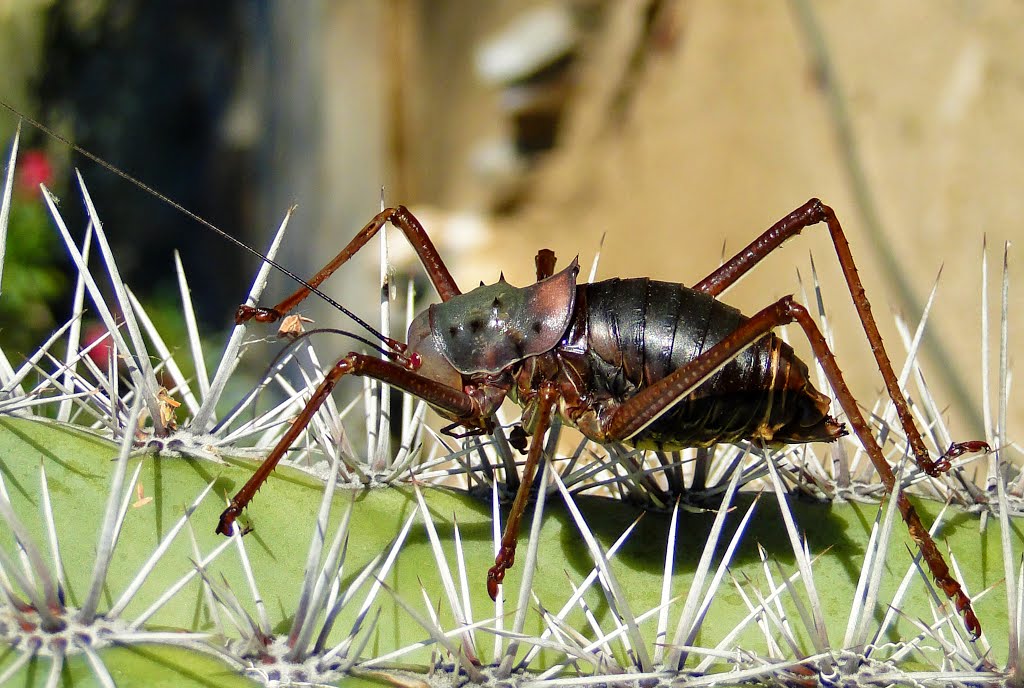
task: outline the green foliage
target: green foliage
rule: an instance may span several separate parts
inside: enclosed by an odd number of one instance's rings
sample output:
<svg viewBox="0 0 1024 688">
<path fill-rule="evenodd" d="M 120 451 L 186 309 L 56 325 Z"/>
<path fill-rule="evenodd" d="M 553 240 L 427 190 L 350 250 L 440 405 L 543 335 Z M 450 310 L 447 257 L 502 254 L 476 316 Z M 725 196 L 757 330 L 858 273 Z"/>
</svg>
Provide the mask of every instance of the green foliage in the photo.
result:
<svg viewBox="0 0 1024 688">
<path fill-rule="evenodd" d="M 54 304 L 66 292 L 68 282 L 58 262 L 58 238 L 51 226 L 52 220 L 40 200 L 18 194 L 12 201 L 2 285 L 2 297 L 0 301 L 0 347 L 10 355 L 30 353 L 55 326 Z"/>
</svg>

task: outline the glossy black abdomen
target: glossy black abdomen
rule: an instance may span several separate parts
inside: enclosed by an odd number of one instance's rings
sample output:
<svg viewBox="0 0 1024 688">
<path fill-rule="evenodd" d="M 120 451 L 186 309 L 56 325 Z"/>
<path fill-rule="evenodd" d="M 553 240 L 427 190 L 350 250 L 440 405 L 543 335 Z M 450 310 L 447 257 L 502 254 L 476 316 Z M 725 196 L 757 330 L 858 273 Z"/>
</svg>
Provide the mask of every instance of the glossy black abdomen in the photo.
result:
<svg viewBox="0 0 1024 688">
<path fill-rule="evenodd" d="M 587 362 L 585 387 L 603 414 L 611 413 L 642 388 L 650 386 L 695 359 L 716 344 L 746 319 L 738 310 L 702 293 L 678 284 L 641 278 L 609 280 L 578 286 L 577 315 L 567 341 L 576 346 Z M 759 438 L 773 442 L 798 442 L 836 439 L 836 431 L 827 429 L 827 400 L 807 382 L 807 369 L 790 347 L 771 334 L 755 343 L 647 427 L 628 440 L 640 447 L 672 449 Z"/>
</svg>

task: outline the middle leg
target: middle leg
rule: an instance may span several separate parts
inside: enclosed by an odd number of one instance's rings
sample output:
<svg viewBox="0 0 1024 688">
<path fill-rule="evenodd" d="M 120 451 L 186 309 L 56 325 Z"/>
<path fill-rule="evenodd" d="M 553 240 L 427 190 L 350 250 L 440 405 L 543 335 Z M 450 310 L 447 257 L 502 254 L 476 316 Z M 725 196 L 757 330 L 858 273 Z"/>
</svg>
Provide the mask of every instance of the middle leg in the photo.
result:
<svg viewBox="0 0 1024 688">
<path fill-rule="evenodd" d="M 539 250 L 535 258 L 536 274 L 537 280 L 541 281 L 550 277 L 554 274 L 556 262 L 556 258 L 555 254 L 552 250 L 544 248 Z"/>
<path fill-rule="evenodd" d="M 556 387 L 550 383 L 541 387 L 539 395 L 536 426 L 534 430 L 521 482 L 508 517 L 495 563 L 489 570 L 487 576 L 487 588 L 491 599 L 495 600 L 506 571 L 514 565 L 516 549 L 521 522 L 535 475 L 543 450 L 546 432 L 550 426 L 558 394 Z"/>
</svg>

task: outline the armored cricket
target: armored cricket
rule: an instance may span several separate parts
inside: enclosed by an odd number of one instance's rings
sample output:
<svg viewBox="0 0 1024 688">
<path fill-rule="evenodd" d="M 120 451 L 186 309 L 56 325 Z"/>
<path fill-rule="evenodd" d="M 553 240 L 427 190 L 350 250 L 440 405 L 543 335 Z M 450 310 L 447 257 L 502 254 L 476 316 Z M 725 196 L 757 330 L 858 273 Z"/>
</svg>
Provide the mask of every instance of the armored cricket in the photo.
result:
<svg viewBox="0 0 1024 688">
<path fill-rule="evenodd" d="M 462 293 L 420 222 L 403 205 L 381 211 L 318 273 L 306 281 L 145 184 L 0 101 L 3 106 L 86 157 L 146 190 L 241 248 L 263 259 L 302 286 L 274 307 L 239 305 L 235 323 L 279 321 L 311 294 L 320 296 L 356 321 L 381 342 L 381 347 L 356 336 L 386 357 L 350 351 L 333 366 L 283 436 L 221 514 L 216 533 L 234 534 L 235 522 L 344 375 L 368 376 L 424 400 L 441 416 L 451 421 L 450 435 L 485 434 L 494 430 L 494 413 L 507 397 L 523 407 L 522 428 L 530 440 L 522 479 L 510 511 L 495 561 L 487 574 L 487 590 L 493 599 L 514 559 L 521 521 L 543 450 L 544 438 L 555 416 L 597 443 L 621 443 L 643 449 L 672 450 L 748 440 L 768 446 L 834 441 L 848 433 L 845 426 L 829 414 L 830 399 L 812 386 L 807 365 L 772 330 L 795 322 L 805 334 L 849 424 L 891 495 L 897 479 L 848 387 L 825 339 L 807 310 L 788 295 L 747 318 L 717 297 L 788 239 L 819 223 L 827 228 L 865 334 L 919 470 L 936 477 L 951 469 L 953 459 L 965 453 L 990 450 L 984 441 L 955 442 L 936 461 L 931 458 L 886 353 L 847 240 L 833 209 L 813 198 L 781 219 L 693 287 L 641 278 L 579 283 L 576 260 L 556 274 L 554 253 L 543 249 L 537 255 L 537 283 L 516 288 L 503 280 Z M 413 320 L 405 343 L 385 337 L 324 294 L 318 287 L 389 223 L 401 231 L 413 247 L 440 299 Z M 900 490 L 896 504 L 935 581 L 954 604 L 970 633 L 979 637 L 982 628 L 966 595 L 907 496 Z"/>
<path fill-rule="evenodd" d="M 441 300 L 413 319 L 406 343 L 381 338 L 391 360 L 356 352 L 347 353 L 328 373 L 294 423 L 222 514 L 216 532 L 231 535 L 233 524 L 340 379 L 346 375 L 369 376 L 427 401 L 440 415 L 471 433 L 491 432 L 494 414 L 506 397 L 523 407 L 522 427 L 531 440 L 521 483 L 510 511 L 495 563 L 486 576 L 492 599 L 514 559 L 521 520 L 541 456 L 544 437 L 555 415 L 597 443 L 617 442 L 644 449 L 671 450 L 747 440 L 771 445 L 834 441 L 847 432 L 829 413 L 830 399 L 811 385 L 807 365 L 771 330 L 795 321 L 806 335 L 853 430 L 867 451 L 888 492 L 893 493 L 896 479 L 846 383 L 824 337 L 805 308 L 788 296 L 748 317 L 715 298 L 771 252 L 806 228 L 822 222 L 828 228 L 863 327 L 919 468 L 934 477 L 950 469 L 952 459 L 964 453 L 989 450 L 983 441 L 955 443 L 937 460 L 931 460 L 885 351 L 846 238 L 832 208 L 813 198 L 767 230 L 694 287 L 639 278 L 577 284 L 577 261 L 555 274 L 554 253 L 543 249 L 537 256 L 537 283 L 517 288 L 502 280 L 462 294 L 420 222 L 403 206 L 384 210 L 371 220 L 332 261 L 287 299 L 272 307 L 239 306 L 235 322 L 275 322 L 292 310 L 388 223 L 400 229 L 414 248 Z M 908 498 L 900 491 L 897 505 L 936 582 L 954 603 L 972 634 L 980 635 L 980 625 L 966 596 Z"/>
</svg>

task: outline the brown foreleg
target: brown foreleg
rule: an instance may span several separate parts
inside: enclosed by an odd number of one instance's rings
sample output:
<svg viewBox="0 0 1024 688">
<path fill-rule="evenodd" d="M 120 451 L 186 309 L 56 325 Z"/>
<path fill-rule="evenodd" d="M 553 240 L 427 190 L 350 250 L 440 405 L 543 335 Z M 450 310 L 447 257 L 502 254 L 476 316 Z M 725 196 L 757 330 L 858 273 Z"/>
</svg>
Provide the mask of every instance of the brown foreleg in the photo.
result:
<svg viewBox="0 0 1024 688">
<path fill-rule="evenodd" d="M 794 322 L 802 327 L 822 367 L 851 426 L 871 460 L 888 492 L 892 493 L 896 486 L 896 479 L 846 383 L 831 351 L 817 326 L 804 307 L 786 297 L 756 314 L 702 355 L 619 406 L 602 427 L 608 441 L 624 441 L 641 431 L 753 343 L 777 327 Z M 901 490 L 897 499 L 897 506 L 933 577 L 961 614 L 968 629 L 976 637 L 980 635 L 981 626 L 971 607 L 971 602 L 959 583 L 953 577 L 941 553 L 925 527 L 911 502 Z"/>
<path fill-rule="evenodd" d="M 810 200 L 773 225 L 729 260 L 697 284 L 693 288 L 716 297 L 736 282 L 766 256 L 807 227 L 824 222 L 828 229 L 857 312 L 889 395 L 893 402 L 918 467 L 932 477 L 951 469 L 951 459 L 968 452 L 989 451 L 989 446 L 983 440 L 955 443 L 936 461 L 932 461 L 925 446 L 884 346 L 845 234 L 832 208 L 815 198 Z"/>
<path fill-rule="evenodd" d="M 354 255 L 388 222 L 402 231 L 418 255 L 432 283 L 443 302 L 461 293 L 447 268 L 422 225 L 405 206 L 386 209 L 377 215 L 350 241 L 348 245 L 304 285 L 278 304 L 270 308 L 241 305 L 236 312 L 236 322 L 240 324 L 252 319 L 262 322 L 275 322 L 288 313 L 312 293 L 309 287 L 316 288 Z"/>
<path fill-rule="evenodd" d="M 521 482 L 508 517 L 495 563 L 487 572 L 487 589 L 492 600 L 496 599 L 499 587 L 503 581 L 506 571 L 514 565 L 516 549 L 521 522 L 535 475 L 543 450 L 545 435 L 550 426 L 558 394 L 554 385 L 545 385 L 540 388 L 536 422 Z"/>
<path fill-rule="evenodd" d="M 357 353 L 350 353 L 335 364 L 315 391 L 307 404 L 293 421 L 289 428 L 255 472 L 231 500 L 229 505 L 221 515 L 216 532 L 225 535 L 232 535 L 232 525 L 237 517 L 253 498 L 276 467 L 280 460 L 311 421 L 316 412 L 328 397 L 336 384 L 346 374 L 371 377 L 401 389 L 467 422 L 489 417 L 491 411 L 481 412 L 470 396 L 464 392 L 426 378 L 397 364 L 371 356 Z"/>
</svg>

